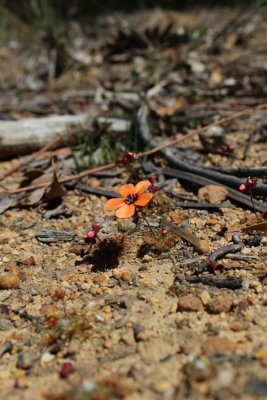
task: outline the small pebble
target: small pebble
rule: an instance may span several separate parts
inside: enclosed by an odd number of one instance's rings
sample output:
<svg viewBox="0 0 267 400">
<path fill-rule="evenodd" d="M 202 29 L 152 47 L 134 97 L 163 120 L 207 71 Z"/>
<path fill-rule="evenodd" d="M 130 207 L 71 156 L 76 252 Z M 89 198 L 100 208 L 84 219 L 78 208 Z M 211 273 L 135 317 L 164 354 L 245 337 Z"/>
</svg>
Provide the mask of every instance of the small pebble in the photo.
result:
<svg viewBox="0 0 267 400">
<path fill-rule="evenodd" d="M 178 311 L 193 312 L 203 311 L 203 306 L 201 300 L 197 297 L 191 294 L 187 294 L 189 295 L 182 296 L 179 298 L 178 305 Z"/>
<path fill-rule="evenodd" d="M 20 369 L 30 369 L 34 363 L 36 361 L 37 357 L 36 353 L 29 352 L 27 353 L 19 353 L 18 356 L 17 360 L 16 367 Z"/>
<path fill-rule="evenodd" d="M 0 277 L 0 289 L 15 289 L 19 288 L 20 282 L 20 278 L 18 274 L 15 274 L 10 272 Z"/>
<path fill-rule="evenodd" d="M 211 298 L 209 293 L 208 290 L 203 290 L 200 295 L 200 298 L 204 306 L 210 302 Z"/>
<path fill-rule="evenodd" d="M 48 318 L 57 318 L 59 316 L 59 312 L 56 306 L 52 304 L 45 304 L 41 306 L 40 311 L 41 314 Z"/>
<path fill-rule="evenodd" d="M 13 328 L 13 325 L 10 320 L 4 319 L 0 319 L 0 331 L 7 331 Z"/>
<path fill-rule="evenodd" d="M 106 276 L 103 274 L 100 274 L 96 275 L 93 279 L 93 283 L 102 283 L 106 280 Z"/>
<path fill-rule="evenodd" d="M 48 363 L 54 360 L 55 359 L 55 355 L 47 352 L 46 352 L 42 354 L 41 358 L 40 362 L 41 360 L 41 363 Z"/>
<path fill-rule="evenodd" d="M 209 354 L 212 353 L 235 353 L 237 347 L 236 343 L 229 339 L 217 336 L 216 336 L 208 338 L 204 343 L 203 342 L 202 348 L 204 352 Z"/>
<path fill-rule="evenodd" d="M 124 271 L 121 276 L 121 279 L 126 282 L 129 282 L 131 278 L 131 273 L 128 271 Z"/>
<path fill-rule="evenodd" d="M 232 296 L 225 293 L 226 294 L 222 294 L 213 299 L 212 299 L 207 303 L 205 307 L 207 311 L 214 314 L 218 314 L 224 312 L 226 313 L 230 311 L 233 305 L 233 298 Z"/>
<path fill-rule="evenodd" d="M 196 251 L 201 254 L 204 254 L 209 252 L 210 250 L 210 246 L 208 241 L 204 239 L 202 239 L 198 241 L 196 247 Z"/>
</svg>

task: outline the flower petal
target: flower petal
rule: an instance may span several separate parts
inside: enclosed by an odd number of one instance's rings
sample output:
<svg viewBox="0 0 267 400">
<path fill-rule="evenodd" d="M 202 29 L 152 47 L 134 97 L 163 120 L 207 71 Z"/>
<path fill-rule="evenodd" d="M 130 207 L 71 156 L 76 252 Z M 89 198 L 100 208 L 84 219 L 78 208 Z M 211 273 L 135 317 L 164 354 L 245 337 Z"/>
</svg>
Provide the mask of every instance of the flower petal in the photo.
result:
<svg viewBox="0 0 267 400">
<path fill-rule="evenodd" d="M 147 180 L 142 181 L 138 182 L 134 189 L 134 194 L 140 194 L 146 190 L 151 184 L 152 183 Z"/>
<path fill-rule="evenodd" d="M 133 184 L 124 184 L 126 185 L 122 185 L 119 189 L 120 190 L 118 190 L 121 195 L 121 196 L 125 198 L 133 193 L 134 189 L 134 188 Z"/>
<path fill-rule="evenodd" d="M 133 203 L 137 206 L 143 206 L 147 205 L 152 198 L 153 198 L 153 194 L 151 193 L 144 193 L 146 194 L 142 194 L 138 196 L 138 199 Z"/>
<path fill-rule="evenodd" d="M 124 203 L 124 198 L 116 198 L 108 200 L 106 204 L 105 209 L 108 211 L 115 209 L 123 205 Z"/>
<path fill-rule="evenodd" d="M 135 211 L 135 207 L 134 204 L 131 204 L 129 205 L 126 204 L 120 208 L 116 213 L 116 216 L 119 218 L 128 218 L 134 215 Z"/>
</svg>

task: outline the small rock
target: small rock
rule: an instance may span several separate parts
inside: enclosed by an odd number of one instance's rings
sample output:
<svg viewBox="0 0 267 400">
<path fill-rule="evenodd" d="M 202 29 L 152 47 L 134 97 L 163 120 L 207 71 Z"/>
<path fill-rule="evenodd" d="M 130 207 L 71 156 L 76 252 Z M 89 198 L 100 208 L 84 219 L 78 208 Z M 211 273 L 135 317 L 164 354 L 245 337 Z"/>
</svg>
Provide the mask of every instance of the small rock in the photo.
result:
<svg viewBox="0 0 267 400">
<path fill-rule="evenodd" d="M 201 200 L 207 201 L 210 203 L 220 203 L 224 201 L 228 196 L 228 190 L 221 186 L 213 185 L 207 185 L 207 186 L 200 188 L 198 192 L 198 198 Z"/>
<path fill-rule="evenodd" d="M 75 245 L 71 245 L 68 249 L 69 253 L 72 253 L 78 256 L 81 255 L 82 251 L 84 250 L 84 246 L 80 244 L 73 244 Z"/>
<path fill-rule="evenodd" d="M 10 254 L 11 253 L 11 249 L 9 245 L 5 244 L 4 244 L 2 249 L 2 253 L 5 254 Z"/>
<path fill-rule="evenodd" d="M 105 341 L 103 346 L 105 349 L 109 349 L 112 348 L 112 341 L 109 339 Z"/>
<path fill-rule="evenodd" d="M 20 375 L 22 376 L 17 377 L 15 381 L 15 387 L 19 389 L 25 389 L 29 387 L 29 382 L 26 376 L 24 375 Z"/>
<path fill-rule="evenodd" d="M 135 229 L 136 228 L 136 224 L 129 218 L 127 219 L 123 219 L 119 221 L 119 230 L 123 232 L 128 232 Z"/>
<path fill-rule="evenodd" d="M 131 273 L 128 271 L 124 271 L 121 276 L 121 279 L 126 282 L 129 282 L 131 278 Z"/>
<path fill-rule="evenodd" d="M 151 338 L 155 336 L 155 334 L 152 330 L 148 329 L 144 329 L 144 330 L 137 334 L 136 337 L 136 341 L 147 341 Z"/>
<path fill-rule="evenodd" d="M 231 330 L 235 332 L 239 332 L 245 329 L 245 328 L 242 322 L 237 321 L 234 321 L 230 322 L 229 326 Z"/>
<path fill-rule="evenodd" d="M 233 353 L 235 352 L 237 347 L 236 343 L 226 338 L 218 337 L 220 336 L 214 336 L 216 337 L 211 337 L 209 338 L 203 343 L 202 348 L 204 352 L 209 354 L 212 353 Z"/>
<path fill-rule="evenodd" d="M 19 275 L 15 273 L 10 272 L 0 277 L 0 289 L 15 289 L 19 288 L 20 283 L 20 279 Z"/>
<path fill-rule="evenodd" d="M 137 323 L 137 325 L 136 323 L 133 327 L 133 334 L 136 341 L 138 336 L 142 331 L 146 330 L 145 329 L 144 326 L 141 326 L 143 325 Z"/>
<path fill-rule="evenodd" d="M 41 363 L 48 363 L 55 359 L 55 355 L 47 352 L 46 352 L 42 354 L 41 358 L 40 362 L 41 360 Z"/>
<path fill-rule="evenodd" d="M 13 328 L 13 325 L 10 320 L 4 319 L 0 319 L 0 331 L 7 331 Z"/>
<path fill-rule="evenodd" d="M 96 275 L 93 279 L 93 283 L 102 283 L 106 280 L 106 276 L 103 274 L 100 274 Z"/>
<path fill-rule="evenodd" d="M 257 351 L 253 354 L 254 358 L 259 359 L 257 360 L 267 359 L 267 348 L 263 348 Z"/>
<path fill-rule="evenodd" d="M 196 251 L 201 254 L 204 254 L 209 252 L 210 250 L 210 246 L 208 241 L 204 239 L 202 239 L 198 241 L 196 247 Z"/>
<path fill-rule="evenodd" d="M 167 391 L 170 390 L 171 385 L 169 384 L 171 383 L 165 380 L 164 381 L 160 381 L 155 383 L 154 386 L 154 390 L 158 393 L 162 393 Z"/>
<path fill-rule="evenodd" d="M 40 311 L 41 314 L 48 318 L 58 318 L 59 314 L 59 312 L 55 305 L 51 304 L 45 304 L 41 306 Z"/>
<path fill-rule="evenodd" d="M 170 308 L 169 313 L 172 314 L 176 313 L 177 311 L 178 306 L 175 302 Z"/>
<path fill-rule="evenodd" d="M 148 254 L 145 254 L 143 258 L 142 257 L 142 262 L 145 262 L 143 263 L 148 262 L 149 262 L 153 260 L 153 257 Z"/>
<path fill-rule="evenodd" d="M 209 294 L 208 290 L 203 290 L 200 295 L 200 298 L 204 306 L 208 304 L 211 300 L 210 294 Z"/>
<path fill-rule="evenodd" d="M 201 311 L 203 310 L 203 306 L 201 300 L 197 297 L 191 294 L 183 296 L 182 295 L 179 299 L 178 304 L 178 311 L 194 312 Z"/>
<path fill-rule="evenodd" d="M 207 311 L 214 314 L 218 314 L 223 312 L 227 312 L 226 313 L 230 311 L 233 305 L 233 300 L 232 296 L 225 293 L 226 294 L 222 294 L 213 299 L 212 299 L 207 303 L 205 307 Z"/>
<path fill-rule="evenodd" d="M 30 369 L 38 357 L 36 354 L 37 353 L 29 352 L 27 353 L 20 353 L 18 356 L 17 360 L 16 367 L 20 369 Z"/>
</svg>

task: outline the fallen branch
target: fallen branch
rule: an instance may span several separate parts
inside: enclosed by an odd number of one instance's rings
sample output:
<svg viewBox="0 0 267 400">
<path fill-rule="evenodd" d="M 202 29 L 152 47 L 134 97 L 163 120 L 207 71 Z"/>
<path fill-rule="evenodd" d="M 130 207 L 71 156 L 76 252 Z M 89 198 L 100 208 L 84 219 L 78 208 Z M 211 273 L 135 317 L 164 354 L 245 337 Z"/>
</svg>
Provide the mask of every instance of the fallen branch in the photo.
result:
<svg viewBox="0 0 267 400">
<path fill-rule="evenodd" d="M 228 117 L 223 118 L 216 121 L 201 128 L 194 129 L 182 137 L 177 138 L 173 140 L 168 141 L 147 151 L 138 153 L 138 158 L 151 155 L 165 148 L 173 146 L 182 142 L 202 132 L 206 131 L 212 127 L 224 124 L 224 123 L 232 121 L 240 117 L 248 114 L 262 109 L 267 108 L 267 103 L 260 104 L 261 105 L 243 110 L 236 113 Z M 111 163 L 102 166 L 86 170 L 78 174 L 63 177 L 59 179 L 59 183 L 64 183 L 79 179 L 93 174 L 98 172 L 105 171 L 111 169 L 115 167 L 115 163 Z M 50 185 L 51 181 L 36 185 L 32 185 L 9 192 L 11 194 L 23 192 L 28 192 L 42 187 L 46 187 Z M 143 107 L 140 111 L 140 113 L 148 111 Z"/>
<path fill-rule="evenodd" d="M 197 274 L 198 273 L 203 272 L 209 268 L 213 262 L 219 259 L 222 259 L 226 254 L 230 253 L 234 253 L 241 250 L 244 246 L 244 243 L 240 242 L 241 243 L 235 243 L 224 246 L 216 250 L 210 254 L 206 261 L 203 262 L 198 268 Z"/>
<path fill-rule="evenodd" d="M 49 117 L 37 118 L 28 118 L 17 121 L 0 121 L 0 140 L 1 146 L 0 153 L 0 157 L 10 157 L 11 155 L 24 154 L 34 151 L 56 139 L 73 127 L 79 128 L 80 127 L 89 127 L 91 124 L 91 119 L 88 119 L 87 114 L 82 114 L 78 115 L 54 115 Z"/>
</svg>

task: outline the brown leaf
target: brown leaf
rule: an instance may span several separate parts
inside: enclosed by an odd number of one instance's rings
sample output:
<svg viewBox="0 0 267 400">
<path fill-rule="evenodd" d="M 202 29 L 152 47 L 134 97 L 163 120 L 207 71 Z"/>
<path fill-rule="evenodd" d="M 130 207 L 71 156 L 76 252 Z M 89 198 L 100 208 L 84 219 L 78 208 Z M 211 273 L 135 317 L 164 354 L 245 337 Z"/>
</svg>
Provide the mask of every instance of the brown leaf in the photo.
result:
<svg viewBox="0 0 267 400">
<path fill-rule="evenodd" d="M 66 192 L 62 185 L 59 183 L 56 171 L 54 171 L 53 178 L 52 182 L 50 186 L 47 190 L 45 197 L 45 200 L 49 202 L 50 201 L 57 199 L 58 199 L 64 196 Z"/>
<path fill-rule="evenodd" d="M 247 226 L 248 227 L 244 227 L 243 226 L 242 231 L 254 231 L 252 230 L 259 231 L 263 231 L 267 230 L 267 222 L 261 222 L 256 224 L 255 224 Z"/>
<path fill-rule="evenodd" d="M 45 188 L 39 188 L 27 194 L 26 195 L 26 196 L 22 203 L 23 205 L 32 206 L 36 204 L 41 200 L 44 195 L 45 191 Z"/>
</svg>

